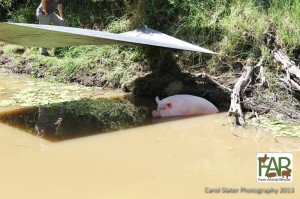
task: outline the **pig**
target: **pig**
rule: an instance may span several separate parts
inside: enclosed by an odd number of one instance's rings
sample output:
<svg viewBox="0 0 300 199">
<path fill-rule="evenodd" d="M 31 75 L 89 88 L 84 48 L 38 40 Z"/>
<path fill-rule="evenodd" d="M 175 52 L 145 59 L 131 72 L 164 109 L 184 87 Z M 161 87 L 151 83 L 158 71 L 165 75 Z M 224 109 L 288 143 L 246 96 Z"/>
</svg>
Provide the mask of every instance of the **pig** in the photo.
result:
<svg viewBox="0 0 300 199">
<path fill-rule="evenodd" d="M 282 177 L 283 179 L 285 175 L 288 180 L 288 176 L 290 176 L 292 171 L 291 169 L 286 169 L 288 170 L 283 170 L 282 173 Z"/>
<path fill-rule="evenodd" d="M 273 177 L 276 177 L 277 176 L 276 172 L 272 172 L 265 175 L 269 178 L 267 179 L 270 179 Z"/>
<path fill-rule="evenodd" d="M 155 99 L 157 103 L 157 110 L 153 110 L 152 112 L 152 116 L 155 117 L 165 117 L 180 116 L 193 115 L 197 114 L 204 115 L 217 113 L 219 112 L 218 110 L 212 103 L 205 99 L 200 97 L 189 95 L 174 95 L 161 100 L 157 96 Z"/>
</svg>

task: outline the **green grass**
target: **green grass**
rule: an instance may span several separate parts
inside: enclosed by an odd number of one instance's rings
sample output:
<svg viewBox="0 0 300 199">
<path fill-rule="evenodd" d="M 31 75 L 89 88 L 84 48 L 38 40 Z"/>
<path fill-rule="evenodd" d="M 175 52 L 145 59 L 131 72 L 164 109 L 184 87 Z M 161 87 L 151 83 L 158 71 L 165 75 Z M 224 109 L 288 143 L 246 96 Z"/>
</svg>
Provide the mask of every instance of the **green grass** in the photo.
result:
<svg viewBox="0 0 300 199">
<path fill-rule="evenodd" d="M 292 50 L 299 47 L 300 45 L 300 28 L 298 24 L 300 23 L 300 1 L 295 1 L 289 0 L 287 1 L 283 1 L 279 4 L 278 2 L 271 7 L 269 11 L 269 15 L 272 20 L 273 24 L 275 24 L 277 36 L 277 39 L 282 41 L 285 47 L 291 50 Z"/>
<path fill-rule="evenodd" d="M 275 36 L 278 43 L 289 52 L 300 47 L 300 1 L 296 0 L 281 1 L 277 0 L 173 0 L 163 1 L 158 0 L 148 1 L 144 0 L 130 1 L 114 1 L 110 3 L 105 1 L 100 3 L 96 1 L 75 1 L 65 3 L 66 15 L 71 21 L 69 25 L 74 26 L 94 27 L 95 26 L 103 28 L 107 31 L 116 33 L 125 32 L 145 25 L 184 40 L 221 53 L 218 55 L 212 56 L 205 54 L 178 51 L 174 54 L 174 58 L 182 69 L 187 69 L 191 66 L 198 66 L 199 70 L 208 70 L 212 72 L 221 73 L 235 70 L 237 63 L 242 63 L 250 56 L 258 59 L 262 55 L 267 56 L 270 68 L 276 70 L 276 66 L 272 67 L 271 56 L 267 46 L 265 46 L 264 39 L 266 32 L 272 32 Z M 27 48 L 24 54 L 17 53 L 19 47 L 8 45 L 1 50 L 6 54 L 17 54 L 18 59 L 32 62 L 34 72 L 45 66 L 47 67 L 47 77 L 61 81 L 69 81 L 75 76 L 99 75 L 105 81 L 116 87 L 133 80 L 136 75 L 137 67 L 144 66 L 152 59 L 156 59 L 155 53 L 149 53 L 140 47 L 108 46 L 76 46 L 56 49 L 51 51 L 56 57 L 46 58 L 39 56 L 37 48 Z M 12 14 L 17 22 L 17 15 L 28 22 L 32 22 L 31 17 L 27 16 L 31 8 L 28 4 L 26 13 L 20 14 L 16 8 Z M 84 11 L 90 9 L 89 20 L 86 12 L 73 16 L 79 8 Z M 100 6 L 104 7 L 102 12 L 98 14 Z"/>
<path fill-rule="evenodd" d="M 4 54 L 8 55 L 15 58 L 15 64 L 21 66 L 26 62 L 30 62 L 32 66 L 32 75 L 43 69 L 46 70 L 45 78 L 52 79 L 61 82 L 69 82 L 75 77 L 85 77 L 95 75 L 99 76 L 103 82 L 108 82 L 111 87 L 117 88 L 124 84 L 130 84 L 133 77 L 136 73 L 136 68 L 140 66 L 137 62 L 141 62 L 145 59 L 139 47 L 109 46 L 77 46 L 61 49 L 59 49 L 57 53 L 55 49 L 49 49 L 50 54 L 57 54 L 57 57 L 46 57 L 39 55 L 39 52 L 37 48 L 26 48 L 14 45 L 5 45 L 2 50 Z M 15 53 L 19 51 L 23 53 Z"/>
</svg>

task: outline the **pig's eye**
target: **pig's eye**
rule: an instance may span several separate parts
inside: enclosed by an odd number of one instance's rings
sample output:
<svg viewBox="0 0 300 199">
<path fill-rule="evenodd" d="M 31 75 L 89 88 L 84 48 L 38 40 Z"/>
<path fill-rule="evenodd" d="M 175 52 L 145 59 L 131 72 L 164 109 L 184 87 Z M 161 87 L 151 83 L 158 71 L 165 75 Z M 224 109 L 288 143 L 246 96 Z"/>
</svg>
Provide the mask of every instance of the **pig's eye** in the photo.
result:
<svg viewBox="0 0 300 199">
<path fill-rule="evenodd" d="M 167 103 L 166 107 L 168 108 L 172 108 L 172 104 L 171 103 Z"/>
</svg>

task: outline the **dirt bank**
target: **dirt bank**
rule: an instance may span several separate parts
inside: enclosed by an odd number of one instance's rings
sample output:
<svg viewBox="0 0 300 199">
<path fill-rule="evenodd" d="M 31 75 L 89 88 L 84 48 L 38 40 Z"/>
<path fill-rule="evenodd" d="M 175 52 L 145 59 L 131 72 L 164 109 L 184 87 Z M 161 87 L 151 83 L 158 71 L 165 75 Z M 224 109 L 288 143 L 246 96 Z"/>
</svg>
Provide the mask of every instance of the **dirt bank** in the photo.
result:
<svg viewBox="0 0 300 199">
<path fill-rule="evenodd" d="M 236 116 L 236 124 L 245 125 L 245 122 L 253 118 L 257 119 L 263 115 L 266 115 L 271 118 L 279 115 L 281 119 L 295 122 L 299 122 L 300 117 L 299 92 L 298 85 L 297 69 L 295 74 L 285 72 L 289 69 L 284 69 L 285 62 L 274 56 L 266 60 L 263 56 L 259 58 L 252 57 L 233 63 L 233 69 L 229 70 L 224 67 L 222 72 L 215 72 L 206 67 L 199 65 L 187 67 L 176 59 L 176 53 L 170 50 L 162 49 L 156 51 L 151 49 L 145 51 L 147 61 L 134 64 L 134 68 L 127 75 L 119 74 L 123 78 L 122 82 L 113 82 L 104 77 L 111 72 L 104 69 L 94 72 L 95 69 L 89 65 L 83 67 L 71 76 L 68 76 L 68 81 L 90 86 L 105 87 L 116 89 L 120 89 L 138 96 L 146 96 L 151 98 L 157 96 L 162 98 L 168 96 L 176 94 L 189 94 L 203 97 L 207 99 L 223 110 L 228 110 L 228 114 Z M 13 53 L 7 53 L 2 50 L 0 56 L 0 67 L 15 73 L 24 73 L 29 74 L 37 78 L 48 78 L 50 73 L 60 75 L 64 73 L 64 68 L 58 68 L 53 65 L 48 63 L 54 59 L 60 60 L 53 54 L 50 58 L 35 55 L 35 59 L 27 58 L 26 54 L 35 53 L 31 49 L 20 47 L 13 47 Z M 276 73 L 268 67 L 265 67 L 271 59 L 279 69 Z M 289 61 L 288 56 L 282 51 L 275 52 L 281 52 L 285 59 Z M 252 113 L 245 118 L 244 112 Z"/>
<path fill-rule="evenodd" d="M 110 71 L 105 71 L 94 73 L 90 71 L 88 65 L 84 71 L 79 71 L 69 78 L 69 82 L 75 82 L 87 86 L 107 87 L 117 89 L 122 89 L 123 91 L 130 92 L 138 96 L 146 96 L 153 97 L 157 96 L 164 97 L 176 94 L 188 94 L 201 96 L 212 102 L 217 106 L 221 108 L 227 108 L 230 103 L 230 88 L 237 77 L 228 78 L 228 76 L 212 77 L 206 74 L 204 71 L 200 72 L 198 68 L 185 69 L 176 63 L 170 50 L 162 50 L 163 53 L 160 52 L 156 55 L 151 55 L 151 57 L 156 57 L 156 59 L 149 58 L 149 62 L 137 67 L 133 74 L 122 84 L 118 84 L 111 82 L 104 78 L 103 77 Z M 56 66 L 50 66 L 47 62 L 43 63 L 36 59 L 33 60 L 25 58 L 27 49 L 22 47 L 14 49 L 13 54 L 9 54 L 2 52 L 0 55 L 0 67 L 14 73 L 22 73 L 29 74 L 37 78 L 43 78 L 48 76 L 49 70 L 52 72 L 59 74 L 63 72 L 59 69 L 52 69 Z M 37 55 L 41 59 L 49 59 L 44 57 Z M 54 60 L 57 57 L 53 56 Z"/>
</svg>

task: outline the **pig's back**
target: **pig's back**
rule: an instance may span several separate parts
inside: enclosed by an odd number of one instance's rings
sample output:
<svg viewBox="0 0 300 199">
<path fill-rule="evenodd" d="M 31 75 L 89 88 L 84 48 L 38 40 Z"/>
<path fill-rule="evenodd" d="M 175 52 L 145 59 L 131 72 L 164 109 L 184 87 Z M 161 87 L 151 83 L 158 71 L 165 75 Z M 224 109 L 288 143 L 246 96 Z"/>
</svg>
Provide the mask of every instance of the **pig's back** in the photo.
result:
<svg viewBox="0 0 300 199">
<path fill-rule="evenodd" d="M 190 95 L 173 95 L 175 96 L 171 96 L 174 106 L 174 108 L 173 106 L 175 112 L 178 112 L 178 115 L 184 115 L 203 114 L 211 114 L 219 112 L 218 110 L 212 103 L 205 99 L 204 98 Z"/>
</svg>

